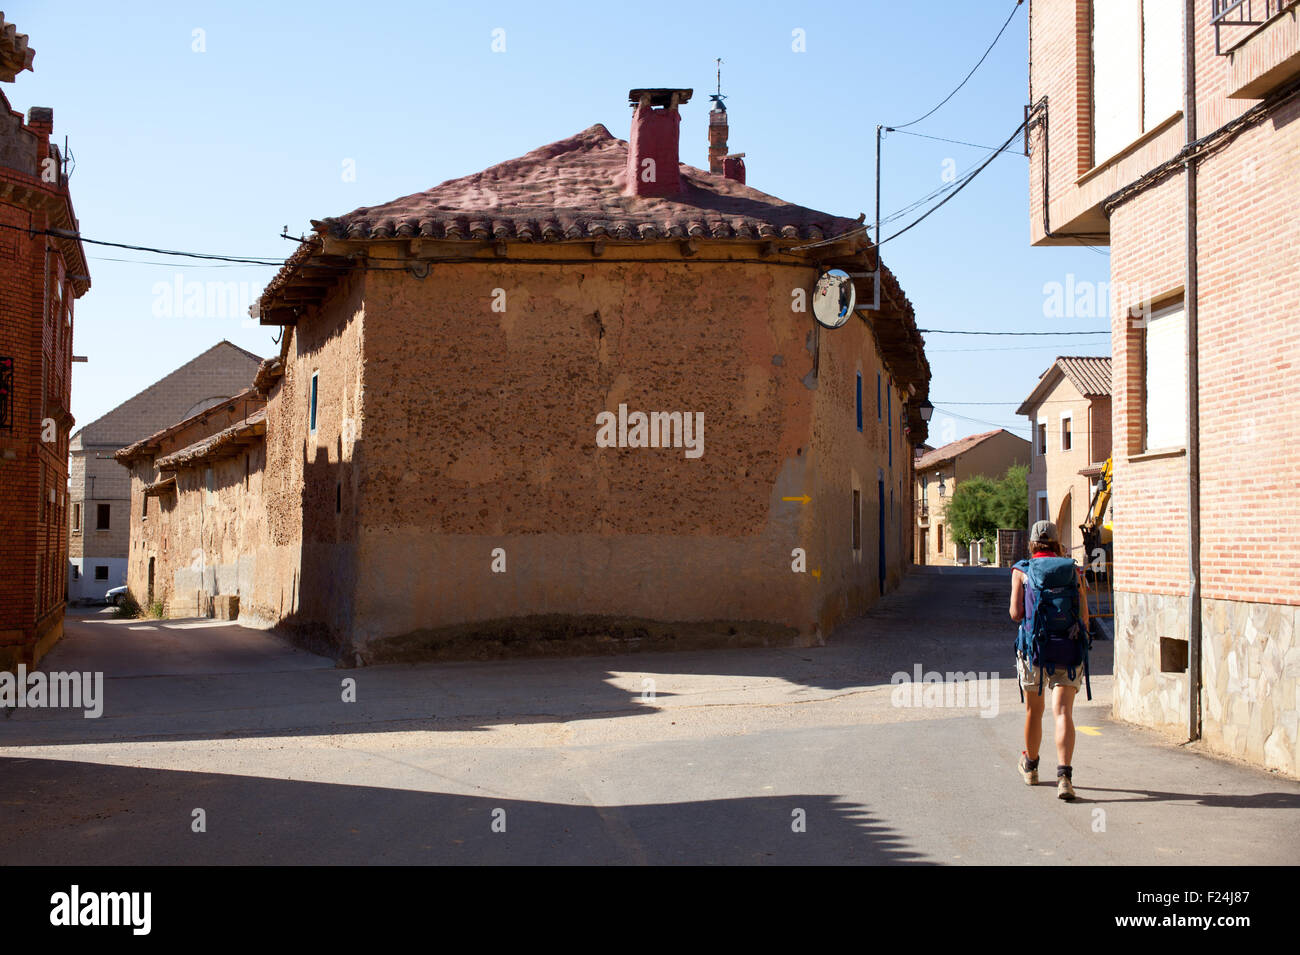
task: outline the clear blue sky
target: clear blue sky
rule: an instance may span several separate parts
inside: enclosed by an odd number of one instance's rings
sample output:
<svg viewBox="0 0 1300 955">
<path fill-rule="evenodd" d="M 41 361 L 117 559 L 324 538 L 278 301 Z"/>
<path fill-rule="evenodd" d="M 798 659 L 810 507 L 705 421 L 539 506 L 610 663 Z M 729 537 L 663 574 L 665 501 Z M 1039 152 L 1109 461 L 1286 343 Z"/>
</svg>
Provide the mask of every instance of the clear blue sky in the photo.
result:
<svg viewBox="0 0 1300 955">
<path fill-rule="evenodd" d="M 662 8 L 640 4 L 385 2 L 214 3 L 9 0 L 5 13 L 37 50 L 34 71 L 3 87 L 14 108 L 52 106 L 58 142 L 66 135 L 77 162 L 70 185 L 84 235 L 126 243 L 243 256 L 287 256 L 293 245 L 278 237 L 283 225 L 299 235 L 316 219 L 406 195 L 516 156 L 600 122 L 622 139 L 629 133 L 628 88 L 693 86 L 697 96 L 683 110 L 681 159 L 707 169 L 707 115 L 716 57 L 722 57 L 733 151 L 745 151 L 749 185 L 787 200 L 849 217 L 874 211 L 874 126 L 907 124 L 944 98 L 973 66 L 1012 8 L 1012 1 L 692 4 Z M 921 327 L 951 329 L 1106 329 L 1105 317 L 1044 318 L 1044 284 L 1107 281 L 1108 256 L 1082 248 L 1030 248 L 1026 158 L 1003 154 L 958 196 L 910 233 L 884 246 L 885 259 L 912 300 Z M 271 330 L 235 319 L 163 317 L 158 283 L 243 282 L 256 294 L 276 270 L 264 267 L 204 267 L 151 254 L 87 246 L 94 288 L 78 303 L 75 351 L 90 361 L 74 366 L 73 413 L 82 426 L 224 337 L 263 356 L 275 353 Z M 932 445 L 1000 425 L 1029 436 L 1015 409 L 1056 354 L 1110 354 L 1108 337 L 1029 339 L 930 335 Z M 992 146 L 1003 142 L 1020 123 L 1027 94 L 1025 4 L 984 64 L 952 101 L 911 131 Z M 894 133 L 885 142 L 883 204 L 887 214 L 942 185 L 945 169 L 962 172 L 988 154 L 981 150 Z M 493 30 L 504 29 L 505 52 L 492 52 Z M 804 30 L 806 52 L 792 51 L 794 30 Z M 355 181 L 343 181 L 344 160 L 355 164 Z"/>
</svg>

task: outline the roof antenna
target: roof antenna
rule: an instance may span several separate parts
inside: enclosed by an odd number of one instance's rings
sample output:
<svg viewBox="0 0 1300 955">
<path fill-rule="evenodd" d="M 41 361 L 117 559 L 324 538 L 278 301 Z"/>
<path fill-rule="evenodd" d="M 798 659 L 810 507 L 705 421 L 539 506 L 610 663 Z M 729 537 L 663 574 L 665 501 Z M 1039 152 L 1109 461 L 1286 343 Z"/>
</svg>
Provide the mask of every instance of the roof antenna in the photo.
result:
<svg viewBox="0 0 1300 955">
<path fill-rule="evenodd" d="M 714 94 L 710 94 L 710 99 L 714 101 L 717 109 L 725 112 L 725 105 L 722 101 L 727 97 L 723 94 L 721 94 L 720 67 L 723 62 L 721 58 L 716 58 L 717 68 L 717 92 Z"/>
</svg>

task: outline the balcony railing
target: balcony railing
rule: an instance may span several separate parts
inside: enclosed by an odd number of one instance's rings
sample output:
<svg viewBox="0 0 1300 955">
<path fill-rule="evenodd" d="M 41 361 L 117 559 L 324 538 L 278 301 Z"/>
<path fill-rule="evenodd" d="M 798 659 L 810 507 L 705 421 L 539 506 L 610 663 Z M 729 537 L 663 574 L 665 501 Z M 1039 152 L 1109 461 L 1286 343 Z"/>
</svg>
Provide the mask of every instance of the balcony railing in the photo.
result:
<svg viewBox="0 0 1300 955">
<path fill-rule="evenodd" d="M 916 509 L 918 525 L 924 527 L 929 525 L 930 517 L 928 503 L 924 500 L 918 500 L 916 504 Z"/>
<path fill-rule="evenodd" d="M 1215 42 L 1216 54 L 1220 55 L 1224 53 L 1223 33 L 1223 28 L 1255 28 L 1261 26 L 1290 6 L 1294 5 L 1298 0 L 1212 0 L 1212 15 L 1211 22 L 1215 31 Z M 1241 37 L 1245 34 L 1229 32 L 1229 40 Z M 1236 46 L 1235 42 L 1230 42 L 1228 46 Z"/>
</svg>

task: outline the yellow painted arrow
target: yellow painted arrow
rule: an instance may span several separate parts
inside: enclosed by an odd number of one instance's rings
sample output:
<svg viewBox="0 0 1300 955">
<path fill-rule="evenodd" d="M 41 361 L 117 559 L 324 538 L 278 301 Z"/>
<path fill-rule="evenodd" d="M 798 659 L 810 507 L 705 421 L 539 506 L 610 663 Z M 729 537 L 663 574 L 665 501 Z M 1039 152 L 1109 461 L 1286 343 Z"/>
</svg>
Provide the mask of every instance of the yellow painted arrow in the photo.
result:
<svg viewBox="0 0 1300 955">
<path fill-rule="evenodd" d="M 1097 736 L 1101 735 L 1100 729 L 1096 727 L 1077 725 L 1076 729 L 1080 732 L 1090 736 Z"/>
<path fill-rule="evenodd" d="M 812 499 L 806 494 L 800 497 L 783 497 L 782 501 L 796 501 L 805 504 L 809 503 Z"/>
<path fill-rule="evenodd" d="M 821 573 L 820 569 L 817 569 L 810 572 L 814 578 L 820 579 Z"/>
</svg>

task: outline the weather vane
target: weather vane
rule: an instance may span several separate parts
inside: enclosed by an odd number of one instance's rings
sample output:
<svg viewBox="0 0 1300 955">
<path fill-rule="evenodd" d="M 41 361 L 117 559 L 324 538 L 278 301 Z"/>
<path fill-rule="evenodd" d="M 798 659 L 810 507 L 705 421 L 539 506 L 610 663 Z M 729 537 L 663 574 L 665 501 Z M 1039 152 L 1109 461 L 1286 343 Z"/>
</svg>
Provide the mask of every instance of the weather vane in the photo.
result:
<svg viewBox="0 0 1300 955">
<path fill-rule="evenodd" d="M 721 93 L 720 67 L 723 62 L 721 58 L 714 58 L 717 65 L 717 90 L 715 94 L 711 94 L 710 97 L 715 103 L 718 109 L 725 111 L 725 107 L 723 100 L 727 97 Z"/>
</svg>

